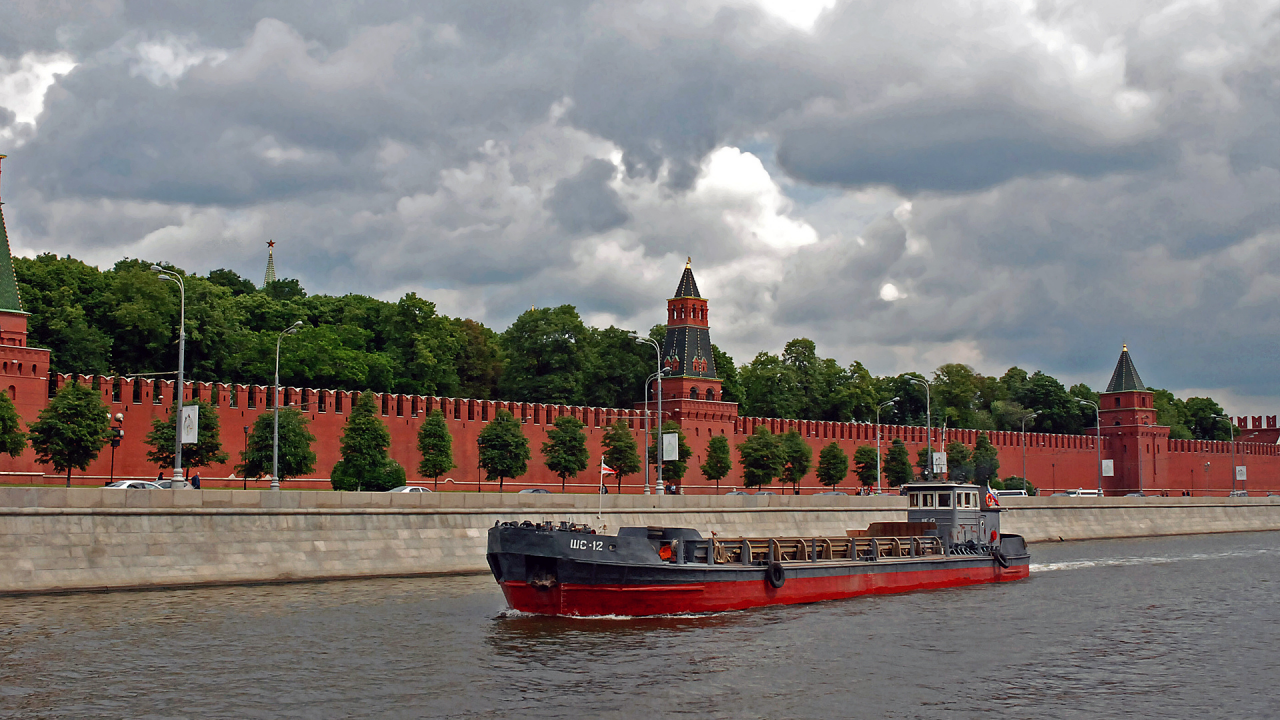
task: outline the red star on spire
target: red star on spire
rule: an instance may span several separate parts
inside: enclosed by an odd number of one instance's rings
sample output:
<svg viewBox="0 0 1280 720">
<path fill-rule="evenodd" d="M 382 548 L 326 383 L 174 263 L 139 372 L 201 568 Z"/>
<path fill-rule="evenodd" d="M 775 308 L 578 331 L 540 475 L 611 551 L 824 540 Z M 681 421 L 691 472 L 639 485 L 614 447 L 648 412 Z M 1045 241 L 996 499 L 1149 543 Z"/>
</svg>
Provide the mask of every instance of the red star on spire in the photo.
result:
<svg viewBox="0 0 1280 720">
<path fill-rule="evenodd" d="M 268 240 L 267 244 L 269 248 L 273 248 L 275 244 L 275 240 Z"/>
</svg>

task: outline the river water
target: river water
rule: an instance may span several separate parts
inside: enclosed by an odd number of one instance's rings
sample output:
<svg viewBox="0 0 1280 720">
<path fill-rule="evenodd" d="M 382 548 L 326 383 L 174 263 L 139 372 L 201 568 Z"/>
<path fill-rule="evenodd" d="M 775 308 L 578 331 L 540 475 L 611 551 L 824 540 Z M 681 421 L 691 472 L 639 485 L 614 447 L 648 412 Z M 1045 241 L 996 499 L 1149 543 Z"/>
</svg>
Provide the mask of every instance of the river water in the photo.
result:
<svg viewBox="0 0 1280 720">
<path fill-rule="evenodd" d="M 0 598 L 0 718 L 992 718 L 1264 718 L 1280 716 L 1280 532 L 1033 545 L 1033 577 L 1023 582 L 693 617 L 567 620 L 510 615 L 490 577 L 399 579 L 166 591 Z"/>
</svg>

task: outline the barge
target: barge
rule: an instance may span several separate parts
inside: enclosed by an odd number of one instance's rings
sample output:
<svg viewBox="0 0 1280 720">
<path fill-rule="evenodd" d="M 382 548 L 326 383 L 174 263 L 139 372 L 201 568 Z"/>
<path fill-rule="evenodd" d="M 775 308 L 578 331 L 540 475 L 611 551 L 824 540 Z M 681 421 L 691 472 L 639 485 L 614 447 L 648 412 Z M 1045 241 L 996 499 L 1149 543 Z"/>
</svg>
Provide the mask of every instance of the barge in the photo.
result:
<svg viewBox="0 0 1280 720">
<path fill-rule="evenodd" d="M 769 605 L 809 603 L 872 594 L 883 594 L 1017 580 L 1029 577 L 1029 552 L 1021 535 L 1000 533 L 1000 506 L 988 489 L 972 484 L 934 483 L 907 484 L 908 509 L 906 521 L 873 523 L 864 530 L 849 530 L 844 537 L 703 537 L 696 529 L 665 527 L 623 527 L 614 535 L 599 534 L 588 526 L 562 522 L 500 522 L 488 531 L 487 561 L 511 608 L 522 612 L 558 616 L 642 616 L 739 610 Z"/>
</svg>

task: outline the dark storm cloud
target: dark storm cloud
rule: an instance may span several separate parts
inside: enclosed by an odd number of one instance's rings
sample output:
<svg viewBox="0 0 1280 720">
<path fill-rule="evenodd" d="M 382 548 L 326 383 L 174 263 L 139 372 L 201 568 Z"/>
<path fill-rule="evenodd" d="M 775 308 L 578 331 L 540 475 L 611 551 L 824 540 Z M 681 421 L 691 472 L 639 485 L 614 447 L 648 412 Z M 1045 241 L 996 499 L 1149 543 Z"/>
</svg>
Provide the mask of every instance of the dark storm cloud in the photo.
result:
<svg viewBox="0 0 1280 720">
<path fill-rule="evenodd" d="M 546 204 L 562 227 L 572 233 L 588 232 L 593 233 L 605 232 L 619 226 L 628 220 L 629 214 L 623 206 L 617 193 L 609 184 L 617 170 L 617 166 L 606 160 L 597 159 L 587 162 L 577 175 L 559 181 Z"/>
<path fill-rule="evenodd" d="M 0 152 L 6 152 L 5 196 L 10 235 L 28 250 L 70 252 L 108 263 L 125 254 L 173 259 L 201 272 L 226 265 L 260 278 L 263 240 L 281 240 L 277 263 L 315 292 L 395 293 L 412 289 L 500 327 L 526 307 L 564 302 L 641 327 L 656 322 L 685 257 L 693 254 L 704 291 L 715 288 L 716 341 L 744 358 L 807 334 L 848 363 L 860 352 L 882 372 L 918 369 L 926 353 L 964 347 L 987 363 L 1104 376 L 1120 339 L 1142 348 L 1143 379 L 1173 387 L 1235 387 L 1243 394 L 1280 396 L 1280 383 L 1263 360 L 1280 333 L 1272 308 L 1280 298 L 1280 92 L 1275 91 L 1276 7 L 1226 3 L 1179 6 L 1138 1 L 1097 6 L 871 0 L 837 2 L 811 30 L 791 27 L 748 2 L 404 2 L 46 3 L 0 2 L 0 54 L 11 69 L 20 57 L 65 53 L 78 65 L 53 85 L 33 126 L 0 109 Z M 744 163 L 704 188 L 710 153 L 727 145 L 773 153 L 763 164 L 797 201 L 775 203 Z M 796 249 L 793 223 L 817 227 L 818 241 Z"/>
</svg>

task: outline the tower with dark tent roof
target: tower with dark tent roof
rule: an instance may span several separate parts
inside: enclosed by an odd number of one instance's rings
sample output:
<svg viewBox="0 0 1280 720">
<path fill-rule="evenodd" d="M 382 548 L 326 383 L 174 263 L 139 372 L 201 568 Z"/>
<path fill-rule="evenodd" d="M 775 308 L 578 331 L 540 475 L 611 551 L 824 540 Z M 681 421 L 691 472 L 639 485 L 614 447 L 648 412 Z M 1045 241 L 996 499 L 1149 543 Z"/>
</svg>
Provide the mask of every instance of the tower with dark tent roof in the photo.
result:
<svg viewBox="0 0 1280 720">
<path fill-rule="evenodd" d="M 1154 407 L 1154 394 L 1142 382 L 1126 345 L 1122 345 L 1122 351 L 1106 389 L 1099 397 L 1099 415 L 1102 435 L 1108 438 L 1109 453 L 1114 463 L 1114 477 L 1103 477 L 1109 495 L 1140 491 L 1146 492 L 1168 482 L 1166 469 L 1167 449 L 1170 428 L 1157 424 L 1157 413 Z"/>
<path fill-rule="evenodd" d="M 264 288 L 277 280 L 273 254 L 274 240 L 267 241 L 268 251 L 268 255 L 263 286 Z"/>
<path fill-rule="evenodd" d="M 662 367 L 668 373 L 663 382 L 663 398 L 715 401 L 721 400 L 721 382 L 717 374 L 709 331 L 707 299 L 701 297 L 692 271 L 690 258 L 687 262 L 674 296 L 668 300 L 667 328 L 662 351 Z"/>
<path fill-rule="evenodd" d="M 33 417 L 44 407 L 48 392 L 49 349 L 28 347 L 28 324 L 29 314 L 23 311 L 20 294 L 16 280 L 3 212 L 3 202 L 0 202 L 0 370 L 0 388 L 8 394 L 22 417 Z M 7 157 L 0 154 L 0 161 Z"/>
</svg>

